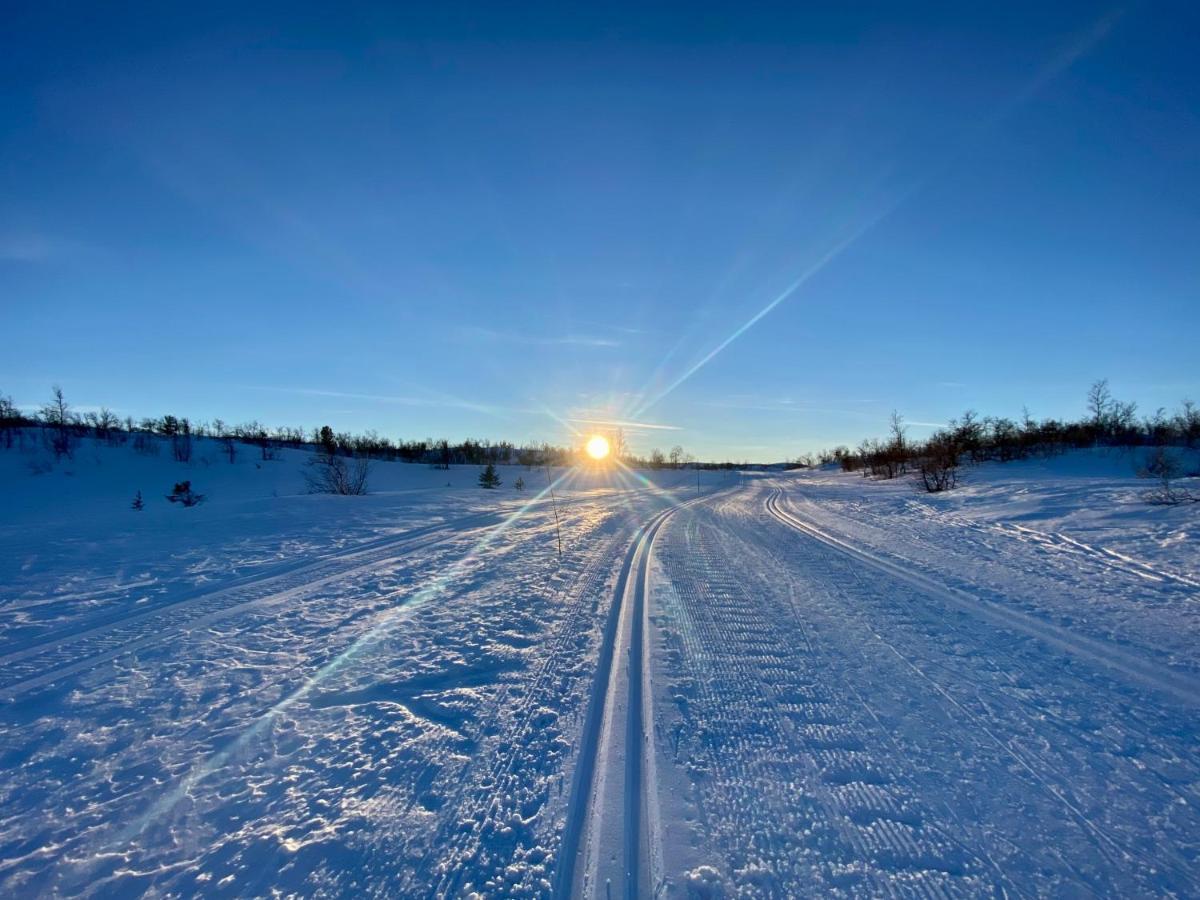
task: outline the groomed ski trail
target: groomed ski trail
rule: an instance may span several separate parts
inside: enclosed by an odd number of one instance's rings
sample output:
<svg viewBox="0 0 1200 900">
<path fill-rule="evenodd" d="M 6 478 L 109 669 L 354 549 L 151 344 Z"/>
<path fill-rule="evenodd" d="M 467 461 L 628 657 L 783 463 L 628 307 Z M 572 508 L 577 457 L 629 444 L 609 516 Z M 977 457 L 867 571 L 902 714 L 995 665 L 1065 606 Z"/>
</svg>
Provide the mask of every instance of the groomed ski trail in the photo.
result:
<svg viewBox="0 0 1200 900">
<path fill-rule="evenodd" d="M 554 898 L 584 897 L 625 898 L 647 897 L 656 892 L 652 870 L 656 856 L 648 806 L 645 772 L 647 768 L 647 738 L 651 698 L 647 685 L 645 625 L 650 556 L 657 533 L 673 514 L 712 497 L 708 495 L 685 501 L 657 514 L 639 530 L 625 557 L 617 579 L 602 642 L 591 699 L 580 740 L 580 754 L 575 770 L 554 891 Z"/>
<path fill-rule="evenodd" d="M 816 540 L 885 575 L 905 582 L 924 593 L 972 614 L 981 616 L 1002 627 L 1015 630 L 1099 666 L 1113 671 L 1144 686 L 1160 691 L 1192 707 L 1200 707 L 1200 685 L 1191 679 L 1128 653 L 1114 645 L 1094 640 L 1013 608 L 1003 606 L 941 583 L 927 576 L 840 539 L 800 519 L 786 508 L 782 490 L 776 489 L 765 501 L 766 510 L 779 522 Z"/>
</svg>

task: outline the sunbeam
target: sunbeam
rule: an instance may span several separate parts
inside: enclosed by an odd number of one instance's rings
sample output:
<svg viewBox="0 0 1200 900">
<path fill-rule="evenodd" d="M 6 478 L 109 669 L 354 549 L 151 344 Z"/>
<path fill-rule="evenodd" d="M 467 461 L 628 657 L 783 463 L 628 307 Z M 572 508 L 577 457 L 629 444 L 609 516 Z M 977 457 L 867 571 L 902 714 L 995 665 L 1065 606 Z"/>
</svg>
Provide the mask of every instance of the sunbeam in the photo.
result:
<svg viewBox="0 0 1200 900">
<path fill-rule="evenodd" d="M 114 851 L 170 812 L 185 797 L 190 795 L 207 776 L 219 770 L 252 740 L 270 727 L 279 716 L 309 696 L 315 688 L 392 634 L 396 627 L 441 593 L 502 535 L 536 504 L 572 475 L 575 469 L 568 469 L 491 529 L 461 558 L 397 608 L 386 614 L 335 657 L 307 678 L 300 686 L 261 715 L 224 749 L 218 752 L 196 767 L 147 811 L 128 825 L 111 844 Z"/>
<path fill-rule="evenodd" d="M 882 222 L 893 214 L 941 174 L 976 141 L 1044 89 L 1048 84 L 1091 51 L 1112 29 L 1121 13 L 1114 11 L 1104 15 L 1075 37 L 1008 100 L 979 122 L 969 137 L 962 140 L 948 153 L 910 181 L 909 185 L 830 248 L 763 307 L 666 386 L 635 407 L 630 418 L 639 418 L 672 393 L 781 304 L 793 296 L 814 277 Z"/>
</svg>

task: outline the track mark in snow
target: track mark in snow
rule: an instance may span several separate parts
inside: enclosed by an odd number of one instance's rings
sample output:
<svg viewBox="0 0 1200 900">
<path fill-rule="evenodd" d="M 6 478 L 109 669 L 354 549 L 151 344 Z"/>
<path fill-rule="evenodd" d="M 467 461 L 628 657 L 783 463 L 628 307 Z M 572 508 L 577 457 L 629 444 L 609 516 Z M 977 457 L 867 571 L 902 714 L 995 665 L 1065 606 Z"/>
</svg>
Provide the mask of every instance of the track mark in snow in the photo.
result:
<svg viewBox="0 0 1200 900">
<path fill-rule="evenodd" d="M 774 567 L 762 568 L 763 553 L 718 525 L 726 517 L 704 514 L 673 519 L 659 556 L 664 578 L 657 591 L 654 620 L 661 705 L 654 720 L 655 752 L 666 780 L 659 792 L 675 824 L 664 852 L 662 889 L 669 896 L 690 896 L 696 892 L 776 896 L 850 894 L 942 897 L 975 895 L 982 890 L 986 863 L 948 836 L 950 831 L 921 803 L 887 756 L 879 754 L 879 724 L 865 727 L 861 699 L 832 674 L 810 640 L 793 601 L 780 601 L 792 582 Z"/>
<path fill-rule="evenodd" d="M 781 559 L 800 559 L 796 578 L 817 588 L 810 609 L 832 621 L 826 635 L 853 655 L 861 646 L 867 680 L 859 691 L 854 675 L 844 683 L 896 727 L 921 714 L 903 743 L 914 742 L 949 779 L 957 769 L 966 784 L 988 784 L 986 801 L 935 782 L 926 786 L 934 798 L 941 796 L 957 832 L 1003 875 L 1016 874 L 1016 889 L 1035 884 L 1037 894 L 1089 893 L 1142 896 L 1151 884 L 1155 893 L 1189 895 L 1195 891 L 1194 851 L 1196 765 L 1189 748 L 1194 746 L 1196 706 L 1179 707 L 1172 693 L 1143 692 L 1144 680 L 1117 677 L 1095 665 L 1071 665 L 1071 658 L 1046 650 L 1046 638 L 964 607 L 945 609 L 931 585 L 902 578 L 782 521 L 778 523 L 811 539 L 781 544 Z"/>
<path fill-rule="evenodd" d="M 969 518 L 935 509 L 922 502 L 910 501 L 906 505 L 926 518 L 950 524 L 977 532 L 995 534 L 1019 541 L 1049 553 L 1063 553 L 1082 558 L 1107 569 L 1153 582 L 1200 589 L 1200 580 L 1156 566 L 1104 546 L 1087 544 L 1060 532 L 1046 532 L 1012 522 L 979 522 Z"/>
<path fill-rule="evenodd" d="M 464 537 L 481 528 L 495 527 L 501 518 L 493 513 L 482 513 L 376 539 L 318 557 L 289 563 L 212 590 L 193 592 L 119 618 L 106 616 L 103 623 L 86 622 L 80 627 L 42 639 L 31 645 L 0 656 L 0 697 L 16 698 L 76 672 L 88 670 L 102 663 L 155 644 L 181 632 L 207 626 L 226 617 L 256 608 L 311 596 L 317 590 L 375 570 L 413 554 Z M 392 600 L 412 592 L 408 584 L 377 599 Z M 579 508 L 569 510 L 567 515 L 578 516 Z"/>
<path fill-rule="evenodd" d="M 648 809 L 645 784 L 647 709 L 651 697 L 646 689 L 645 646 L 646 597 L 651 549 L 659 529 L 675 511 L 709 498 L 695 498 L 659 513 L 639 531 L 626 556 L 619 573 L 601 647 L 591 701 L 580 740 L 580 757 L 576 764 L 554 893 L 559 898 L 578 896 L 611 898 L 651 896 L 655 861 L 659 856 L 651 824 L 656 819 L 655 808 Z"/>
<path fill-rule="evenodd" d="M 781 502 L 782 492 L 778 490 L 766 500 L 768 511 L 782 523 L 837 550 L 874 569 L 916 587 L 924 594 L 936 597 L 970 613 L 980 615 L 1003 627 L 1015 630 L 1065 652 L 1119 673 L 1141 684 L 1170 695 L 1192 707 L 1200 706 L 1200 684 L 1185 676 L 1123 651 L 1119 647 L 1077 634 L 1014 608 L 1004 606 L 949 586 L 847 542 L 801 520 L 784 508 Z"/>
</svg>

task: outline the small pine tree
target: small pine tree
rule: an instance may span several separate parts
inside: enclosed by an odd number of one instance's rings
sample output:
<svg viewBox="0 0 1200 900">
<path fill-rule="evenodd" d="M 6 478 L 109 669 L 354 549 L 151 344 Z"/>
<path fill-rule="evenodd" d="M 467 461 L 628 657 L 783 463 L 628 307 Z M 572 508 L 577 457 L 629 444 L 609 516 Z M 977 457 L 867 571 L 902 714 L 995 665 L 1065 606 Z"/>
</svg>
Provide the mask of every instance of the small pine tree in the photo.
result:
<svg viewBox="0 0 1200 900">
<path fill-rule="evenodd" d="M 142 493 L 139 488 L 131 505 L 132 510 L 141 511 L 144 507 L 144 502 L 142 497 Z"/>
<path fill-rule="evenodd" d="M 479 476 L 479 483 L 481 487 L 488 489 L 493 489 L 499 487 L 502 483 L 496 472 L 494 464 L 488 463 Z"/>
<path fill-rule="evenodd" d="M 523 491 L 525 488 L 525 483 L 522 477 L 518 477 L 514 484 L 514 488 L 519 491 Z"/>
</svg>

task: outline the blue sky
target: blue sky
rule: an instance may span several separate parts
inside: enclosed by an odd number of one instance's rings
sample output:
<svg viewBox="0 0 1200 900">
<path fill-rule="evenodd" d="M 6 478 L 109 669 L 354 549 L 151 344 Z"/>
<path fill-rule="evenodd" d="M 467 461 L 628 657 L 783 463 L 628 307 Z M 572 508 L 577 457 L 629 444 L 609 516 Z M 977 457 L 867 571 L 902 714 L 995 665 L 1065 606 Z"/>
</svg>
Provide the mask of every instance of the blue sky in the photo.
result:
<svg viewBox="0 0 1200 900">
<path fill-rule="evenodd" d="M 1193 4 L 1004 4 L 596 4 L 586 13 L 565 5 L 255 5 L 83 5 L 7 4 L 0 46 L 0 296 L 6 335 L 0 389 L 25 405 L 40 402 L 55 382 L 81 407 L 104 404 L 134 416 L 165 413 L 388 433 L 563 441 L 590 421 L 626 421 L 634 449 L 681 444 L 702 458 L 776 459 L 882 432 L 894 407 L 920 432 L 971 407 L 993 414 L 1078 415 L 1088 383 L 1102 376 L 1145 411 L 1200 395 L 1196 342 L 1200 329 L 1200 13 Z"/>
</svg>

